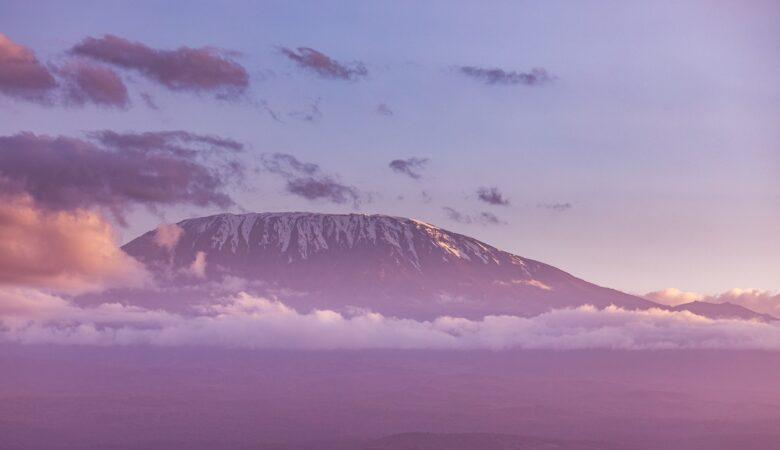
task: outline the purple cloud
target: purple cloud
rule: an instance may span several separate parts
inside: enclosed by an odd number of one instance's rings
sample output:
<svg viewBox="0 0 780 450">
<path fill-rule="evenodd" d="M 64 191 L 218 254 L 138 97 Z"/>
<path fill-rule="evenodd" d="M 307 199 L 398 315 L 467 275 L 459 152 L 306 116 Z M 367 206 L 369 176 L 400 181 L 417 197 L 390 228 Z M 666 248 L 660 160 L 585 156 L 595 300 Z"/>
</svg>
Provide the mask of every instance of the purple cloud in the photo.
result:
<svg viewBox="0 0 780 450">
<path fill-rule="evenodd" d="M 127 88 L 119 76 L 111 69 L 79 60 L 71 60 L 57 70 L 58 75 L 65 80 L 65 94 L 66 102 L 76 105 L 83 105 L 87 102 L 102 106 L 121 108 L 126 108 L 129 104 L 129 98 Z"/>
<path fill-rule="evenodd" d="M 140 94 L 141 97 L 144 103 L 149 109 L 158 110 L 159 110 L 159 108 L 151 94 L 145 92 Z"/>
<path fill-rule="evenodd" d="M 449 220 L 456 222 L 466 224 L 470 224 L 475 223 L 485 225 L 494 225 L 503 224 L 504 222 L 499 219 L 495 214 L 488 212 L 482 212 L 475 216 L 463 213 L 451 207 L 442 207 Z"/>
<path fill-rule="evenodd" d="M 482 187 L 477 190 L 478 199 L 489 204 L 493 205 L 506 206 L 510 203 L 508 199 L 504 197 L 502 193 L 495 187 Z"/>
<path fill-rule="evenodd" d="M 485 224 L 500 224 L 504 223 L 494 214 L 489 212 L 481 212 L 478 217 L 478 221 Z"/>
<path fill-rule="evenodd" d="M 541 203 L 536 206 L 540 208 L 546 209 L 557 212 L 564 212 L 572 208 L 573 206 L 572 204 L 567 202 L 568 203 Z"/>
<path fill-rule="evenodd" d="M 106 208 L 122 223 L 125 210 L 134 205 L 142 205 L 153 209 L 161 205 L 182 204 L 227 207 L 235 203 L 223 190 L 242 171 L 236 161 L 226 161 L 226 168 L 214 168 L 206 164 L 208 156 L 200 154 L 198 150 L 176 146 L 189 140 L 201 143 L 220 142 L 218 138 L 205 137 L 182 132 L 167 134 L 120 135 L 110 132 L 102 132 L 94 135 L 97 142 L 69 137 L 55 137 L 25 133 L 0 137 L 0 190 L 4 193 L 28 195 L 42 208 L 57 210 L 92 207 Z"/>
<path fill-rule="evenodd" d="M 283 47 L 280 50 L 285 56 L 296 63 L 301 67 L 315 73 L 324 78 L 350 80 L 357 80 L 358 78 L 367 76 L 368 72 L 364 65 L 360 62 L 356 62 L 349 64 L 339 62 L 316 50 L 306 47 L 299 47 L 295 50 Z"/>
<path fill-rule="evenodd" d="M 384 103 L 381 103 L 375 108 L 375 112 L 380 115 L 388 116 L 392 116 L 395 114 L 392 110 L 388 105 Z"/>
<path fill-rule="evenodd" d="M 270 172 L 282 176 L 286 181 L 286 190 L 290 193 L 311 200 L 325 200 L 340 204 L 351 202 L 356 206 L 360 205 L 361 193 L 353 186 L 346 185 L 338 181 L 333 177 L 323 173 L 317 164 L 300 161 L 292 155 L 280 153 L 275 153 L 263 156 L 263 166 Z"/>
<path fill-rule="evenodd" d="M 102 62 L 138 72 L 172 90 L 215 93 L 219 98 L 233 98 L 243 93 L 249 85 L 249 77 L 244 67 L 231 59 L 226 51 L 211 47 L 197 48 L 181 47 L 175 50 L 161 50 L 151 48 L 141 43 L 131 41 L 112 35 L 106 35 L 100 38 L 88 37 L 70 50 L 75 54 L 92 58 Z"/>
<path fill-rule="evenodd" d="M 406 159 L 397 159 L 390 162 L 389 166 L 393 171 L 404 174 L 414 179 L 420 179 L 421 177 L 418 171 L 424 168 L 428 162 L 428 158 L 422 158 L 413 157 Z"/>
<path fill-rule="evenodd" d="M 530 86 L 534 86 L 539 85 L 553 81 L 555 77 L 549 74 L 545 69 L 539 68 L 532 69 L 531 72 L 506 71 L 498 68 L 489 69 L 472 66 L 462 66 L 457 69 L 461 74 L 482 81 L 487 84 L 496 85 L 515 85 L 520 84 Z"/>
<path fill-rule="evenodd" d="M 47 95 L 58 85 L 50 71 L 39 62 L 31 50 L 12 41 L 0 32 L 0 92 L 13 97 L 31 101 L 36 101 L 44 103 L 48 101 Z"/>
<path fill-rule="evenodd" d="M 89 134 L 90 136 L 105 145 L 121 151 L 127 151 L 150 152 L 163 150 L 176 156 L 190 158 L 206 153 L 220 153 L 226 151 L 230 153 L 243 151 L 243 144 L 231 139 L 210 135 L 201 135 L 179 130 L 175 131 L 168 131 L 133 133 L 119 133 L 109 130 L 103 130 Z"/>
<path fill-rule="evenodd" d="M 314 122 L 322 117 L 322 113 L 319 107 L 320 99 L 317 99 L 309 105 L 306 109 L 289 112 L 288 115 L 289 117 L 297 119 L 308 122 Z"/>
</svg>

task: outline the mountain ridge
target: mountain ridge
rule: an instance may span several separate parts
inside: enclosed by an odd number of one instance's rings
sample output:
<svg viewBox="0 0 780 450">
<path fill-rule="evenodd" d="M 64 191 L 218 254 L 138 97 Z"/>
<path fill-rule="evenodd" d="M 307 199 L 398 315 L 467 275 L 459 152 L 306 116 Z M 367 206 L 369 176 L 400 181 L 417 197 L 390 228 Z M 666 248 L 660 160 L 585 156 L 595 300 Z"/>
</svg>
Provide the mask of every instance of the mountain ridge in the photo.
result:
<svg viewBox="0 0 780 450">
<path fill-rule="evenodd" d="M 400 317 L 428 320 L 440 316 L 479 318 L 490 315 L 534 316 L 556 308 L 574 307 L 587 304 L 601 308 L 614 305 L 628 309 L 670 308 L 640 297 L 590 283 L 550 265 L 504 251 L 473 238 L 415 219 L 377 214 L 328 214 L 297 211 L 234 214 L 225 213 L 183 220 L 177 223 L 176 242 L 161 244 L 157 238 L 158 230 L 152 230 L 125 244 L 123 250 L 146 265 L 163 285 L 185 286 L 190 294 L 194 288 L 240 281 L 244 287 L 258 294 L 274 297 L 299 310 L 328 309 L 344 312 L 357 308 Z M 170 307 L 172 302 L 191 302 L 186 299 L 161 299 L 160 307 Z M 198 271 L 192 270 L 199 260 Z"/>
</svg>

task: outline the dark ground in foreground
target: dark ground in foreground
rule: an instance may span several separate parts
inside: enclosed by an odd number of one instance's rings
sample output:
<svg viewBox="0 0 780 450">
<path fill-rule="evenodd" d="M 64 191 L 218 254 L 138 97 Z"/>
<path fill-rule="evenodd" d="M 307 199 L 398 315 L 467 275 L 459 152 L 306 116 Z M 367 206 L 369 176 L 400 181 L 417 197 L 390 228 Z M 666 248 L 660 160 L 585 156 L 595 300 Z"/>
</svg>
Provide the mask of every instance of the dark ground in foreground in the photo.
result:
<svg viewBox="0 0 780 450">
<path fill-rule="evenodd" d="M 357 449 L 780 449 L 780 352 L 736 351 L 468 351 L 260 351 L 188 348 L 114 347 L 108 348 L 0 345 L 0 449 L 166 448 Z"/>
</svg>

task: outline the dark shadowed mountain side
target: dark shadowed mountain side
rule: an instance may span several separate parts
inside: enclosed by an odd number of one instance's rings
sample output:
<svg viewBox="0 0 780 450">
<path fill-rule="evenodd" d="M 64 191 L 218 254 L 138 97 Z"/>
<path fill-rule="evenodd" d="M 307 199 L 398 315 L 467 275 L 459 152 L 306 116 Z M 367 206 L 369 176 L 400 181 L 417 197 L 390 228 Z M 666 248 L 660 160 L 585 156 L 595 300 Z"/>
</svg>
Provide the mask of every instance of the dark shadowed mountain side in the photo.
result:
<svg viewBox="0 0 780 450">
<path fill-rule="evenodd" d="M 347 312 L 358 308 L 404 318 L 429 319 L 444 315 L 472 318 L 501 314 L 531 316 L 557 308 L 590 304 L 600 308 L 614 305 L 628 309 L 667 308 L 645 299 L 589 283 L 554 267 L 502 251 L 479 241 L 417 220 L 379 215 L 343 214 L 280 213 L 223 214 L 181 221 L 172 234 L 176 239 L 161 240 L 156 230 L 150 231 L 125 245 L 122 249 L 145 264 L 155 276 L 161 289 L 151 292 L 131 291 L 123 293 L 124 299 L 144 306 L 168 309 L 183 309 L 203 301 L 204 297 L 240 290 L 259 295 L 269 295 L 303 312 L 321 308 Z"/>
</svg>

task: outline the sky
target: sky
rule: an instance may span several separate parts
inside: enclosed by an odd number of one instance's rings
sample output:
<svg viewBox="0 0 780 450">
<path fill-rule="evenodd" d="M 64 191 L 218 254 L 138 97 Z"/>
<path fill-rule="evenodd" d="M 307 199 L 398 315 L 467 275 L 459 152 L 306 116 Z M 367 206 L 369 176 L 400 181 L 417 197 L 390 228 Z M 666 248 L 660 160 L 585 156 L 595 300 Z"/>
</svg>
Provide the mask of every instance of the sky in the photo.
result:
<svg viewBox="0 0 780 450">
<path fill-rule="evenodd" d="M 780 177 L 780 28 L 777 2 L 750 1 L 410 2 L 193 2 L 111 1 L 3 1 L 0 8 L 0 138 L 0 187 L 6 195 L 31 195 L 33 204 L 14 198 L 15 212 L 101 211 L 105 219 L 85 215 L 100 235 L 104 219 L 121 244 L 162 223 L 227 211 L 303 211 L 386 214 L 417 218 L 479 239 L 504 250 L 551 264 L 589 281 L 637 294 L 672 287 L 713 295 L 735 288 L 780 290 Z M 131 170 L 153 173 L 150 183 L 138 185 Z M 53 191 L 51 185 L 72 187 L 67 193 Z M 192 177 L 173 176 L 186 166 Z"/>
</svg>

